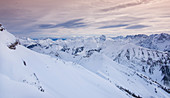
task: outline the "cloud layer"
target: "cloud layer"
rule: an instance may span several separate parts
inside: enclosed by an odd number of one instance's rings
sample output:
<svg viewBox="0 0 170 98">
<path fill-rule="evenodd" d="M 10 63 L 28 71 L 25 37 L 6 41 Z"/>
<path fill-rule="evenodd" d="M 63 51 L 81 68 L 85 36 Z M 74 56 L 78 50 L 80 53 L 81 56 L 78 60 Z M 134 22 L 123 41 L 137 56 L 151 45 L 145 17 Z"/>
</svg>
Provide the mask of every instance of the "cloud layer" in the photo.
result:
<svg viewBox="0 0 170 98">
<path fill-rule="evenodd" d="M 164 32 L 166 33 L 170 33 L 170 11 L 169 13 L 170 8 L 169 3 L 170 5 L 170 0 L 26 0 L 2 0 L 0 8 L 0 21 L 9 31 L 18 36 L 35 37 L 68 36 L 99 35 L 103 34 L 112 36 L 132 34 L 142 33 L 149 34 L 153 32 L 156 33 L 160 33 Z"/>
</svg>

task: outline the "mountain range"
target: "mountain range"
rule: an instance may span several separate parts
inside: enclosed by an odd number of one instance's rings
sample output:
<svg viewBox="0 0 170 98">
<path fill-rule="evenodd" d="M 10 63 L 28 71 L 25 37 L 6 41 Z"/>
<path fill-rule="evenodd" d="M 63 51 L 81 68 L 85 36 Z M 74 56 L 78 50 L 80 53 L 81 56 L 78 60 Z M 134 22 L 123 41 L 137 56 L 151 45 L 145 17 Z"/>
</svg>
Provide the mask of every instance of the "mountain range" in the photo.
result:
<svg viewBox="0 0 170 98">
<path fill-rule="evenodd" d="M 49 39 L 34 40 L 29 38 L 17 38 L 1 26 L 0 35 L 0 98 L 47 98 L 108 98 L 118 97 L 119 98 L 124 98 L 128 97 L 133 98 L 133 97 L 138 98 L 144 97 L 145 98 L 169 98 L 170 88 L 170 56 L 169 49 L 170 43 L 168 43 L 170 39 L 169 34 L 157 34 L 148 36 L 146 35 L 138 35 L 123 37 L 109 37 L 102 35 L 99 37 L 79 37 L 59 39 L 55 40 Z"/>
</svg>

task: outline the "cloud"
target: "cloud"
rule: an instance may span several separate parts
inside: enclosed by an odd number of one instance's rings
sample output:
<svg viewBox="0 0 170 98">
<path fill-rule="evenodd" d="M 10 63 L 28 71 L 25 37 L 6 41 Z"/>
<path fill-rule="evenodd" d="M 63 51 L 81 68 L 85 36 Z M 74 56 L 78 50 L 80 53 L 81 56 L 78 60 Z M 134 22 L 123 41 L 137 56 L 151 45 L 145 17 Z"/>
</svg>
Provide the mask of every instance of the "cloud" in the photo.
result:
<svg viewBox="0 0 170 98">
<path fill-rule="evenodd" d="M 98 29 L 102 29 L 113 28 L 121 27 L 128 26 L 128 24 L 119 24 L 117 25 L 111 25 L 99 27 Z"/>
<path fill-rule="evenodd" d="M 40 28 L 45 29 L 54 28 L 55 26 L 56 25 L 48 24 L 43 24 L 39 25 Z"/>
<path fill-rule="evenodd" d="M 132 26 L 127 27 L 124 29 L 140 29 L 145 28 L 150 26 L 144 25 L 134 25 Z"/>
<path fill-rule="evenodd" d="M 54 27 L 58 27 L 69 28 L 74 28 L 85 27 L 87 25 L 83 22 L 80 22 L 84 19 L 73 19 L 75 20 L 71 20 L 60 24 L 58 24 Z"/>
<path fill-rule="evenodd" d="M 63 28 L 78 28 L 88 26 L 83 22 L 81 21 L 84 19 L 76 19 L 72 20 L 62 23 L 54 25 L 50 24 L 43 24 L 38 26 L 43 29 L 56 28 L 62 27 Z"/>
<path fill-rule="evenodd" d="M 109 8 L 107 8 L 100 10 L 100 11 L 104 12 L 116 10 L 129 7 L 139 5 L 145 3 L 147 3 L 151 0 L 138 0 L 140 1 L 126 3 L 117 5 Z"/>
</svg>

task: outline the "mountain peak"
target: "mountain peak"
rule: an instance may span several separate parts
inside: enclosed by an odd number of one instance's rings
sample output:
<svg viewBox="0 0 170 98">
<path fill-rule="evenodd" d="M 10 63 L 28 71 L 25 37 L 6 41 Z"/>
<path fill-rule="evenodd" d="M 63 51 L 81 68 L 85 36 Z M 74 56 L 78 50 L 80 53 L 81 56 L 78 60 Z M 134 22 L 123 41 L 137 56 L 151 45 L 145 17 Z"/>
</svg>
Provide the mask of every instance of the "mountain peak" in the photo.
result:
<svg viewBox="0 0 170 98">
<path fill-rule="evenodd" d="M 6 30 L 5 29 L 0 22 L 0 31 Z"/>
<path fill-rule="evenodd" d="M 169 38 L 170 35 L 165 33 L 162 33 L 157 36 L 158 38 L 158 40 L 169 40 L 170 36 Z"/>
<path fill-rule="evenodd" d="M 0 43 L 4 44 L 5 45 L 11 45 L 11 44 L 16 42 L 16 37 L 12 34 L 7 31 L 2 25 L 1 23 L 0 25 Z"/>
</svg>

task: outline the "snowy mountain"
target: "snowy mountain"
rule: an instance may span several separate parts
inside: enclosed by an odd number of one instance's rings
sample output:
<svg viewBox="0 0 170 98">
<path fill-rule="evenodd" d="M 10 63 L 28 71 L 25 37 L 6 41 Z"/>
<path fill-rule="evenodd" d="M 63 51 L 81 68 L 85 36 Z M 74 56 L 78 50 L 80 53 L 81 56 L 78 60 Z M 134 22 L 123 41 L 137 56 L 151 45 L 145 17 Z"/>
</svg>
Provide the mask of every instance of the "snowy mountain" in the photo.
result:
<svg viewBox="0 0 170 98">
<path fill-rule="evenodd" d="M 169 97 L 170 89 L 170 75 L 169 71 L 170 67 L 170 56 L 168 52 L 164 52 L 159 50 L 155 50 L 143 47 L 142 47 L 135 42 L 133 38 L 127 38 L 115 39 L 107 37 L 103 35 L 99 37 L 88 37 L 70 38 L 63 40 L 61 39 L 54 41 L 50 39 L 40 40 L 24 39 L 20 39 L 22 45 L 30 49 L 40 53 L 47 54 L 55 58 L 63 59 L 63 60 L 71 62 L 80 65 L 98 76 L 110 82 L 110 84 L 114 85 L 121 90 L 134 97 Z M 165 42 L 168 40 L 166 38 Z M 164 95 L 169 94 L 166 96 Z"/>
<path fill-rule="evenodd" d="M 120 85 L 122 84 L 118 83 L 117 85 L 111 84 L 108 80 L 104 79 L 96 74 L 77 64 L 48 56 L 43 54 L 38 53 L 26 48 L 20 44 L 20 42 L 11 34 L 6 30 L 4 29 L 0 31 L 0 98 L 94 98 L 92 97 L 99 98 L 104 98 L 121 97 L 125 98 L 132 95 L 131 92 L 127 93 Z M 170 96 L 162 90 L 163 89 L 158 88 L 158 93 L 159 91 L 163 94 L 159 94 L 159 96 L 163 96 L 165 97 Z"/>
<path fill-rule="evenodd" d="M 151 49 L 158 50 L 166 52 L 166 51 L 169 52 L 170 52 L 170 42 L 169 44 L 170 40 L 170 35 L 165 33 L 160 33 L 162 34 L 153 34 L 149 36 L 143 34 L 135 35 L 129 35 L 125 37 L 120 37 L 122 36 L 116 37 L 115 37 L 112 39 L 122 40 L 122 39 L 131 43 L 133 43 L 137 45 L 142 47 Z"/>
</svg>

